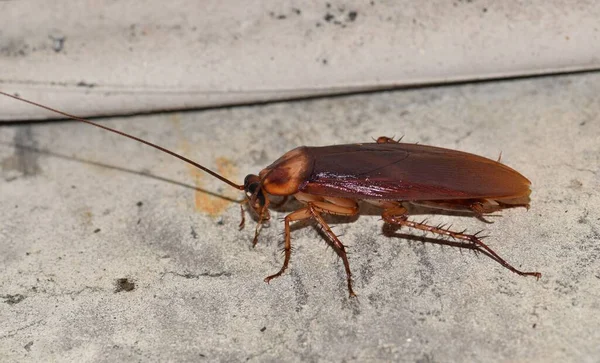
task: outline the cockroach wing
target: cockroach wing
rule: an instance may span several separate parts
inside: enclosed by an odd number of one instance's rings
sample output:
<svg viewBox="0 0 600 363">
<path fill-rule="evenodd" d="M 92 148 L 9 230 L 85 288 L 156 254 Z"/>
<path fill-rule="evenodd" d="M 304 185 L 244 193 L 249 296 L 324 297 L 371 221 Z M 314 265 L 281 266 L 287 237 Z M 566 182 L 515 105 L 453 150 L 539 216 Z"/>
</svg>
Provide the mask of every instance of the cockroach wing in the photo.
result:
<svg viewBox="0 0 600 363">
<path fill-rule="evenodd" d="M 473 154 L 447 149 L 423 145 L 400 143 L 369 143 L 327 146 L 323 147 L 309 147 L 305 149 L 312 163 L 312 171 L 299 190 L 310 194 L 358 199 L 403 200 L 407 201 L 487 198 L 494 199 L 529 196 L 530 181 L 516 171 L 498 162 Z"/>
</svg>

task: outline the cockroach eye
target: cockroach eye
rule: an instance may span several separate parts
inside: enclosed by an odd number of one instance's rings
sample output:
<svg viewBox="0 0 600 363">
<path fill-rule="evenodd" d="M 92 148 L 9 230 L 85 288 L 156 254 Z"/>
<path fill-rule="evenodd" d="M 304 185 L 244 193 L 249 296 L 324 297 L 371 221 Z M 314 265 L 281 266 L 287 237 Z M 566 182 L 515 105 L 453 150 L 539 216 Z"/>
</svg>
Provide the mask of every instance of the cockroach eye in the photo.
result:
<svg viewBox="0 0 600 363">
<path fill-rule="evenodd" d="M 256 189 L 260 184 L 260 179 L 258 175 L 250 174 L 245 177 L 244 182 L 244 189 L 248 194 L 248 192 L 252 194 L 256 191 Z"/>
</svg>

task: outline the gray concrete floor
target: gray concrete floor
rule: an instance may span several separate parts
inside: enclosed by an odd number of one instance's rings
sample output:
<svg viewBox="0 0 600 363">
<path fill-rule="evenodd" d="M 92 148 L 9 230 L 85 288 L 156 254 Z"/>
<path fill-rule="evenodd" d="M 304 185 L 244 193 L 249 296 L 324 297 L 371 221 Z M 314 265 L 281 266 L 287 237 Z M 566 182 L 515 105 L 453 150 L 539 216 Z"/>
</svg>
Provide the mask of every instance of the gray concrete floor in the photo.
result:
<svg viewBox="0 0 600 363">
<path fill-rule="evenodd" d="M 348 299 L 342 263 L 310 224 L 293 230 L 294 254 L 287 274 L 265 285 L 262 278 L 278 270 L 283 260 L 279 249 L 284 211 L 275 211 L 256 248 L 250 247 L 255 223 L 249 220 L 245 229 L 239 232 L 240 209 L 236 203 L 193 189 L 197 188 L 237 200 L 242 194 L 168 156 L 131 141 L 82 124 L 66 122 L 3 126 L 0 130 L 0 271 L 0 356 L 2 361 L 301 361 L 406 361 L 410 362 L 515 361 L 597 361 L 600 356 L 600 196 L 600 73 L 389 92 L 261 106 L 111 119 L 102 122 L 180 152 L 240 182 L 295 146 L 364 142 L 381 135 L 405 135 L 404 141 L 454 148 L 496 158 L 501 151 L 503 162 L 525 174 L 533 183 L 531 210 L 507 210 L 489 226 L 467 216 L 431 215 L 431 222 L 453 222 L 456 228 L 485 229 L 491 236 L 486 242 L 516 267 L 543 272 L 541 280 L 519 277 L 483 255 L 420 240 L 420 232 L 415 238 L 383 236 L 380 217 L 369 213 L 354 220 L 334 219 L 337 231 L 349 248 L 358 299 Z"/>
</svg>

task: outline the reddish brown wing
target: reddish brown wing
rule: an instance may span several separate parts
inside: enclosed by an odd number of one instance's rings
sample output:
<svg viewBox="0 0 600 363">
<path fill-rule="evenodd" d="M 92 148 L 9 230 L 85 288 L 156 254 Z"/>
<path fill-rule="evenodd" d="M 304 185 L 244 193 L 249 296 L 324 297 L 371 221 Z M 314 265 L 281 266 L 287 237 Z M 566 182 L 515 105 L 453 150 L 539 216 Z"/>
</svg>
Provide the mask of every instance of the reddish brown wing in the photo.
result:
<svg viewBox="0 0 600 363">
<path fill-rule="evenodd" d="M 317 195 L 364 199 L 403 200 L 438 200 L 484 198 L 499 198 L 525 195 L 529 193 L 530 181 L 514 170 L 498 162 L 469 153 L 429 146 L 403 143 L 387 143 L 383 144 L 369 143 L 328 146 L 324 147 L 307 147 L 306 150 L 313 162 L 312 174 L 300 187 L 300 191 Z"/>
</svg>

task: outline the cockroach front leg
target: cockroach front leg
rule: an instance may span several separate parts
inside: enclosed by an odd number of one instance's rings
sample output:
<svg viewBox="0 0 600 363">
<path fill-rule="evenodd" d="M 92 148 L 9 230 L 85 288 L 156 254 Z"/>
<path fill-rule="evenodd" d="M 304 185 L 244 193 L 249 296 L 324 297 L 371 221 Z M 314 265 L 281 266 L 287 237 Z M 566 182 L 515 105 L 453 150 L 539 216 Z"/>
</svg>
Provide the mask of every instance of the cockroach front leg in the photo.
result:
<svg viewBox="0 0 600 363">
<path fill-rule="evenodd" d="M 258 238 L 262 229 L 264 221 L 269 221 L 270 217 L 268 209 L 268 204 L 266 204 L 260 209 L 259 214 L 259 216 L 257 224 L 255 228 L 255 235 L 252 242 L 253 247 L 255 247 L 258 241 Z"/>
<path fill-rule="evenodd" d="M 490 254 L 498 262 L 506 268 L 513 272 L 523 276 L 534 276 L 539 279 L 541 277 L 541 273 L 537 272 L 524 272 L 517 269 L 503 259 L 485 244 L 481 240 L 482 237 L 478 237 L 477 234 L 467 234 L 463 232 L 457 232 L 441 227 L 432 226 L 424 223 L 415 222 L 408 220 L 407 209 L 403 207 L 396 207 L 384 210 L 382 217 L 384 221 L 392 225 L 405 226 L 443 236 L 447 236 L 456 239 L 462 240 L 481 248 Z"/>
<path fill-rule="evenodd" d="M 248 203 L 247 202 L 247 200 L 244 200 L 240 205 L 241 220 L 238 226 L 239 230 L 241 230 L 244 228 L 245 224 L 245 215 L 244 204 Z"/>
</svg>

